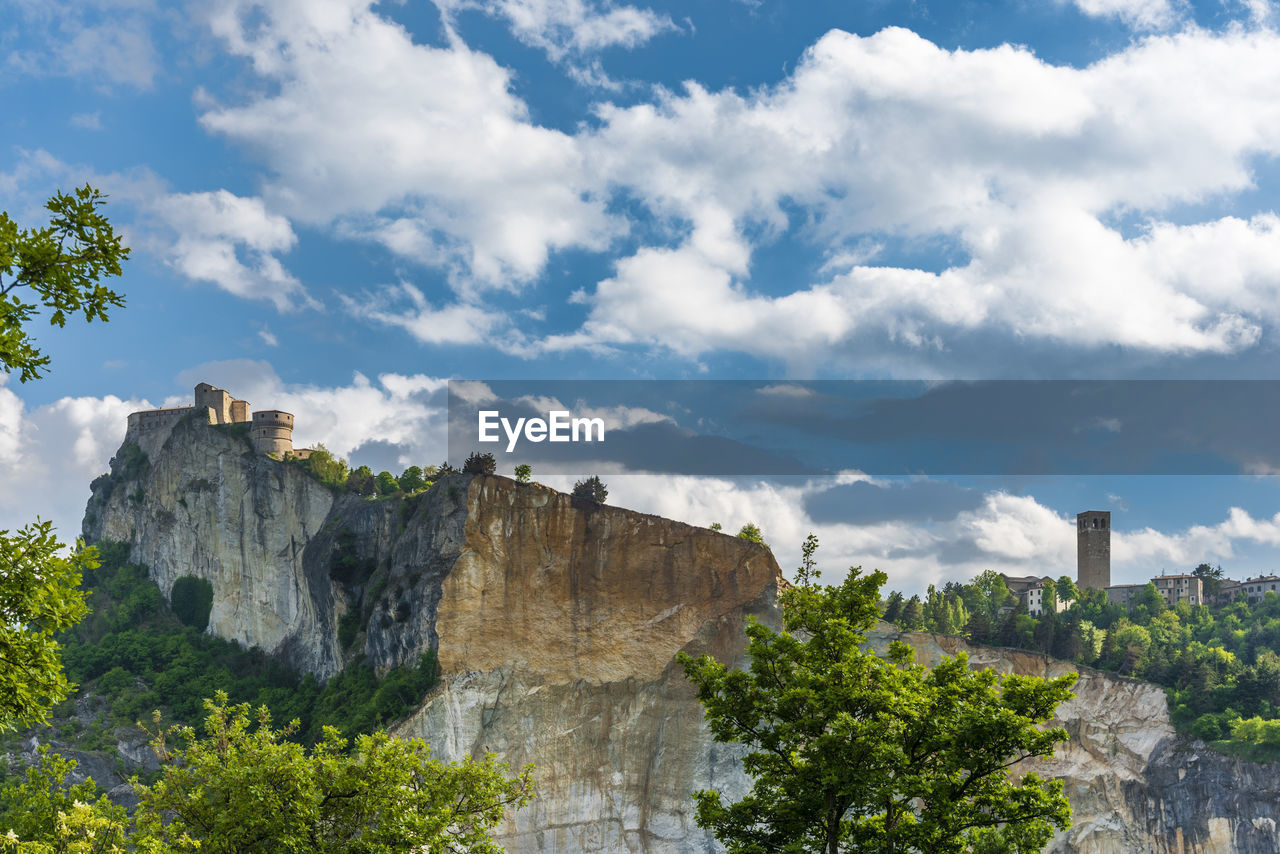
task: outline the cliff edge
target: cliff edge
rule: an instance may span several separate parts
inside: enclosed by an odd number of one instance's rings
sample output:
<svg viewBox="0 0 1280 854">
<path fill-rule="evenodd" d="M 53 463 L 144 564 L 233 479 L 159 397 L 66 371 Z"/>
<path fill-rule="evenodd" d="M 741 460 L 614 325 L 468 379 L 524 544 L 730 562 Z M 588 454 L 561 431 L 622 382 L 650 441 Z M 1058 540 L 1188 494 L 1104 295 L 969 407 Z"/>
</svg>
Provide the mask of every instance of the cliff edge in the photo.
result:
<svg viewBox="0 0 1280 854">
<path fill-rule="evenodd" d="M 256 454 L 244 433 L 192 419 L 182 420 L 147 450 L 126 444 L 112 461 L 112 474 L 95 481 L 84 524 L 87 539 L 124 541 L 166 594 L 182 574 L 208 578 L 216 595 L 209 631 L 276 654 L 325 679 L 362 654 L 378 668 L 413 663 L 428 649 L 439 657 L 443 681 L 396 733 L 426 738 L 441 759 L 494 752 L 514 766 L 535 763 L 539 796 L 503 826 L 498 840 L 511 852 L 716 852 L 716 843 L 693 824 L 691 791 L 715 787 L 733 798 L 748 788 L 736 748 L 711 744 L 693 689 L 672 659 L 681 650 L 742 664 L 747 615 L 776 626 L 780 571 L 767 548 L 705 529 L 577 499 L 541 486 L 497 477 L 448 476 L 417 497 L 373 501 L 329 491 L 297 465 Z M 1058 711 L 1072 741 L 1036 770 L 1064 779 L 1075 823 L 1046 850 L 1084 854 L 1261 854 L 1280 851 L 1280 769 L 1225 758 L 1174 734 L 1161 688 L 1027 653 L 970 646 L 958 638 L 899 633 L 882 624 L 871 640 L 880 646 L 901 635 L 927 664 L 965 649 L 976 665 L 1041 676 L 1079 671 L 1076 698 Z"/>
</svg>

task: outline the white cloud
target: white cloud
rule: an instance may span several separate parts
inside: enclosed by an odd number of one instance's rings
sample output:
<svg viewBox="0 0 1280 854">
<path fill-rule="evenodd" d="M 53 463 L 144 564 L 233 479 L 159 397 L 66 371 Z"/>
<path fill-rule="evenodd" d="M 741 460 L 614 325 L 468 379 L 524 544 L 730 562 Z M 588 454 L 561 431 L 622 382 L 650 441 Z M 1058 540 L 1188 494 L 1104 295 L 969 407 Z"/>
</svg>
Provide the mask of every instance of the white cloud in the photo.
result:
<svg viewBox="0 0 1280 854">
<path fill-rule="evenodd" d="M 1084 14 L 1094 17 L 1115 17 L 1136 28 L 1145 30 L 1166 28 L 1173 25 L 1181 19 L 1181 3 L 1172 3 L 1167 0 L 1070 0 Z"/>
<path fill-rule="evenodd" d="M 253 409 L 276 408 L 295 414 L 294 446 L 307 447 L 320 443 L 336 454 L 344 457 L 367 442 L 384 442 L 405 447 L 405 464 L 423 464 L 445 458 L 447 451 L 445 396 L 448 380 L 421 375 L 382 374 L 374 381 L 357 372 L 349 385 L 329 387 L 283 382 L 268 362 L 242 359 L 207 363 L 182 372 L 177 379 L 185 387 L 204 381 L 225 389 L 238 398 L 247 400 Z M 188 394 L 170 403 L 188 403 Z"/>
<path fill-rule="evenodd" d="M 77 113 L 70 116 L 69 123 L 74 127 L 89 130 L 99 131 L 103 129 L 100 110 L 93 112 Z"/>
<path fill-rule="evenodd" d="M 263 153 L 271 171 L 263 192 L 271 208 L 308 223 L 336 225 L 343 234 L 380 241 L 393 251 L 422 262 L 451 268 L 460 289 L 475 285 L 513 287 L 540 274 L 551 251 L 568 247 L 602 248 L 617 227 L 594 192 L 573 137 L 529 123 L 527 106 L 510 92 L 511 74 L 488 56 L 471 50 L 455 38 L 446 48 L 416 44 L 402 27 L 375 13 L 368 2 L 299 0 L 267 4 L 226 0 L 210 12 L 210 24 L 232 53 L 248 58 L 271 91 L 238 105 L 211 105 L 199 119 L 205 128 Z"/>
<path fill-rule="evenodd" d="M 501 0 L 484 4 L 473 0 L 437 0 L 437 5 L 451 18 L 464 9 L 480 10 L 492 16 L 505 18 L 513 34 L 522 42 L 545 51 L 553 59 L 559 60 L 569 53 L 584 54 L 612 47 L 634 48 L 647 42 L 659 34 L 677 29 L 668 16 L 643 8 L 627 5 L 615 5 L 609 2 L 595 3 L 588 0 Z"/>
<path fill-rule="evenodd" d="M 63 75 L 89 78 L 98 86 L 105 83 L 124 84 L 142 89 L 150 88 L 159 69 L 159 58 L 151 35 L 158 8 L 151 0 L 9 0 L 9 26 L 0 31 L 0 44 L 7 44 L 19 36 L 22 47 L 9 49 L 5 65 L 11 70 L 32 75 Z"/>
<path fill-rule="evenodd" d="M 286 270 L 275 253 L 287 252 L 297 241 L 287 218 L 269 212 L 261 199 L 240 197 L 225 190 L 212 192 L 163 195 L 151 201 L 148 207 L 159 220 L 176 233 L 176 237 L 164 250 L 170 264 L 189 279 L 209 282 L 239 297 L 271 302 L 278 310 L 286 311 L 302 307 L 319 307 L 296 278 Z"/>
<path fill-rule="evenodd" d="M 504 349 L 504 341 L 510 340 L 513 333 L 506 329 L 508 322 L 505 317 L 474 304 L 454 303 L 437 308 L 430 303 L 420 289 L 408 283 L 402 283 L 359 300 L 348 297 L 342 297 L 344 303 L 353 315 L 403 329 L 420 342 L 430 344 L 472 344 L 489 343 L 499 349 Z M 501 337 L 494 334 L 499 330 L 503 330 Z"/>
<path fill-rule="evenodd" d="M 885 336 L 898 351 L 941 351 L 959 334 L 977 331 L 1011 342 L 1038 340 L 1077 349 L 1111 345 L 1162 353 L 1234 353 L 1256 346 L 1280 318 L 1280 232 L 1274 212 L 1182 225 L 1160 218 L 1161 212 L 1250 189 L 1254 159 L 1280 154 L 1280 36 L 1270 31 L 1185 32 L 1146 39 L 1085 69 L 1050 65 L 1021 47 L 947 51 L 906 30 L 890 29 L 865 38 L 833 30 L 809 50 L 789 80 L 748 96 L 689 85 L 685 94 L 631 107 L 600 109 L 602 128 L 582 140 L 590 161 L 672 227 L 673 245 L 643 247 L 616 263 L 615 274 L 581 297 L 591 311 L 581 330 L 544 341 L 546 350 L 593 344 L 657 346 L 691 358 L 718 349 L 740 350 L 802 364 L 830 359 L 868 336 Z M 940 271 L 874 265 L 864 252 L 828 279 L 778 296 L 752 292 L 749 267 L 756 246 L 793 226 L 837 255 L 864 246 L 871 235 L 948 241 L 969 259 Z M 1146 224 L 1127 237 L 1111 221 L 1146 212 Z M 784 204 L 802 210 L 805 221 L 789 222 Z"/>
</svg>

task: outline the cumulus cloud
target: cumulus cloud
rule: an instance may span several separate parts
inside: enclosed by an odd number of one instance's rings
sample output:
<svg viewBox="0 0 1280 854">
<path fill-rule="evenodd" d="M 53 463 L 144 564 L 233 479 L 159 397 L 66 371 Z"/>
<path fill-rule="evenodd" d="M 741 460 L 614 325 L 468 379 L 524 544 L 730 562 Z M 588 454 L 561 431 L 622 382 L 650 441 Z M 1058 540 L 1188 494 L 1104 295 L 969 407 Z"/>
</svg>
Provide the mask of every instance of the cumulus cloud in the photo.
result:
<svg viewBox="0 0 1280 854">
<path fill-rule="evenodd" d="M 1168 0 L 1070 0 L 1085 15 L 1093 17 L 1113 17 L 1123 21 L 1134 28 L 1146 30 L 1164 28 L 1174 25 L 1182 18 L 1183 3 L 1172 3 Z"/>
<path fill-rule="evenodd" d="M 206 381 L 248 401 L 252 408 L 276 408 L 295 414 L 294 446 L 307 447 L 320 443 L 339 456 L 346 456 L 369 442 L 382 442 L 402 448 L 402 465 L 422 465 L 445 458 L 447 445 L 445 399 L 448 380 L 424 375 L 383 374 L 372 380 L 357 371 L 349 384 L 329 387 L 283 382 L 269 362 L 241 359 L 202 364 L 179 374 L 177 380 L 185 388 Z M 181 405 L 189 401 L 189 393 L 168 400 L 168 405 Z"/>
<path fill-rule="evenodd" d="M 465 9 L 482 11 L 492 16 L 504 18 L 514 35 L 522 42 L 545 51 L 552 59 L 559 60 L 567 54 L 585 54 L 612 47 L 633 48 L 645 43 L 661 33 L 677 29 L 669 17 L 649 9 L 634 6 L 591 2 L 587 0 L 501 0 L 495 3 L 481 3 L 474 0 L 440 0 L 437 4 L 447 15 L 452 16 Z"/>
<path fill-rule="evenodd" d="M 263 154 L 271 171 L 263 192 L 272 209 L 303 222 L 332 225 L 348 236 L 376 240 L 400 255 L 452 270 L 460 289 L 474 285 L 513 287 L 540 274 L 551 251 L 571 247 L 602 248 L 617 226 L 596 194 L 573 137 L 529 122 L 527 106 L 511 92 L 511 72 L 455 38 L 444 48 L 416 43 L 403 28 L 355 0 L 296 0 L 268 4 L 224 0 L 209 11 L 209 24 L 233 54 L 244 57 L 271 87 L 239 104 L 210 104 L 199 120 L 205 128 Z"/>
<path fill-rule="evenodd" d="M 504 349 L 515 334 L 506 328 L 510 321 L 504 316 L 473 303 L 455 302 L 437 307 L 432 305 L 421 290 L 412 284 L 402 282 L 398 286 L 388 287 L 360 299 L 344 296 L 342 300 L 352 315 L 404 330 L 424 344 L 475 344 L 490 342 L 499 349 Z M 493 335 L 499 329 L 504 330 L 502 337 Z"/>
<path fill-rule="evenodd" d="M 0 30 L 0 44 L 7 44 L 21 35 L 22 47 L 9 50 L 5 64 L 10 71 L 33 75 L 62 75 L 88 78 L 96 84 L 122 84 L 141 89 L 150 88 L 159 69 L 159 58 L 152 35 L 157 9 L 153 0 L 10 0 L 7 26 Z"/>
<path fill-rule="evenodd" d="M 1276 322 L 1278 237 L 1273 212 L 1180 225 L 1159 214 L 1252 187 L 1254 159 L 1280 153 L 1280 37 L 1268 30 L 1188 31 L 1145 39 L 1086 68 L 1051 65 L 1022 47 L 947 51 L 906 30 L 890 28 L 866 38 L 833 30 L 812 46 L 788 81 L 747 95 L 688 84 L 683 94 L 625 108 L 602 107 L 601 128 L 583 141 L 591 161 L 672 227 L 675 242 L 644 247 L 618 261 L 613 275 L 579 298 L 591 308 L 582 330 L 544 342 L 550 350 L 593 342 L 666 348 L 685 357 L 727 348 L 794 361 L 827 357 L 869 335 L 883 336 L 901 350 L 942 351 L 960 334 L 979 331 L 1010 341 L 1040 340 L 1077 349 L 1113 345 L 1164 353 L 1235 353 L 1255 346 Z M 750 270 L 755 248 L 793 227 L 842 253 L 865 248 L 868 237 L 947 240 L 966 260 L 940 270 L 876 265 L 865 253 L 827 279 L 778 295 L 752 289 Z M 1138 227 L 1128 235 L 1114 224 L 1118 215 L 1137 216 Z M 787 205 L 806 212 L 805 221 L 790 223 Z"/>
<path fill-rule="evenodd" d="M 267 301 L 283 312 L 304 307 L 316 308 L 320 305 L 308 295 L 302 283 L 287 271 L 275 253 L 287 252 L 297 241 L 287 218 L 269 212 L 261 198 L 241 197 L 224 190 L 209 192 L 163 195 L 151 201 L 148 207 L 158 220 L 176 233 L 176 237 L 165 249 L 169 264 L 190 279 L 209 282 L 238 297 Z"/>
</svg>

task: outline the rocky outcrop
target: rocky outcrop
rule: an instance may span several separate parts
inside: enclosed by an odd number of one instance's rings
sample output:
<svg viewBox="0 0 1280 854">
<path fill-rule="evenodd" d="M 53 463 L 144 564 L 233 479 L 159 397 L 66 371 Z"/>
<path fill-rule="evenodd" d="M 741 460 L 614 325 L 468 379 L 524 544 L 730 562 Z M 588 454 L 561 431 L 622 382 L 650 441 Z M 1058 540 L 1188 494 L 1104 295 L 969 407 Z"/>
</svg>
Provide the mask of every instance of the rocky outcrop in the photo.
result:
<svg viewBox="0 0 1280 854">
<path fill-rule="evenodd" d="M 1049 677 L 1078 672 L 1073 699 L 1059 707 L 1057 719 L 1071 737 L 1050 759 L 1024 763 L 1019 769 L 1062 780 L 1073 812 L 1073 827 L 1057 836 L 1045 850 L 1054 854 L 1274 854 L 1280 850 L 1280 765 L 1262 765 L 1236 760 L 1208 750 L 1202 743 L 1176 735 L 1170 721 L 1164 691 L 1156 685 L 1076 666 L 1044 656 L 1015 650 L 971 646 L 959 638 L 916 633 L 900 634 L 883 624 L 872 639 L 881 649 L 896 637 L 913 645 L 920 663 L 935 665 L 942 657 L 965 651 L 974 667 L 990 667 L 1000 672 Z"/>
<path fill-rule="evenodd" d="M 747 616 L 776 626 L 779 569 L 766 548 L 704 529 L 582 500 L 539 486 L 496 477 L 449 476 L 412 499 L 375 501 L 331 493 L 295 465 L 254 454 L 245 437 L 192 419 L 178 424 L 144 454 L 124 448 L 113 463 L 113 476 L 96 481 L 84 528 L 88 537 L 124 541 L 167 593 L 181 574 L 209 578 L 216 597 L 209 631 L 278 653 L 299 667 L 325 677 L 359 654 L 381 668 L 413 663 L 427 650 L 437 653 L 443 682 L 396 732 L 426 738 L 441 759 L 494 753 L 515 767 L 534 763 L 539 796 L 502 827 L 499 838 L 510 852 L 715 852 L 715 842 L 693 824 L 690 792 L 714 787 L 732 798 L 748 789 L 737 748 L 712 744 L 692 688 L 673 661 L 681 650 L 743 665 Z M 1174 734 L 1159 687 L 1080 668 L 1075 698 L 1058 711 L 1072 741 L 1035 770 L 1063 779 L 1074 810 L 1074 826 L 1053 840 L 1048 851 L 1085 853 L 1256 854 L 1279 851 L 1280 769 L 1227 759 Z M 970 647 L 958 638 L 903 634 L 926 665 L 964 649 L 975 665 L 1047 677 L 1078 669 L 1066 663 L 1022 652 Z M 900 634 L 882 625 L 871 640 L 882 647 Z"/>
</svg>

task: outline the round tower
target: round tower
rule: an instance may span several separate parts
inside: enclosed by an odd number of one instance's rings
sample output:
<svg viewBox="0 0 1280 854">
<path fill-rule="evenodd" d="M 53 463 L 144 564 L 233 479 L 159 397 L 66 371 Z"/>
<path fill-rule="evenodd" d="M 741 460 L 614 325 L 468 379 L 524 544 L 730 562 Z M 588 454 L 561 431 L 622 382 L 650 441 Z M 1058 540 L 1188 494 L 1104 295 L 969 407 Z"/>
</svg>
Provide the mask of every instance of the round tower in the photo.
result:
<svg viewBox="0 0 1280 854">
<path fill-rule="evenodd" d="M 1077 514 L 1077 585 L 1082 588 L 1096 589 L 1100 590 L 1109 587 L 1111 582 L 1110 563 L 1110 511 L 1087 511 Z"/>
<path fill-rule="evenodd" d="M 277 454 L 282 457 L 292 452 L 292 433 L 294 417 L 291 413 L 275 410 L 253 411 L 251 426 L 251 438 L 256 451 L 263 454 Z"/>
</svg>

